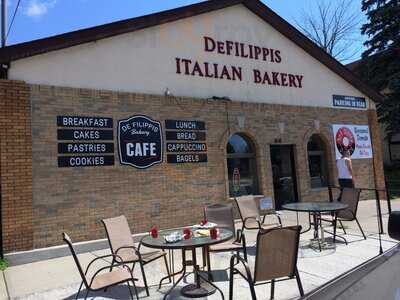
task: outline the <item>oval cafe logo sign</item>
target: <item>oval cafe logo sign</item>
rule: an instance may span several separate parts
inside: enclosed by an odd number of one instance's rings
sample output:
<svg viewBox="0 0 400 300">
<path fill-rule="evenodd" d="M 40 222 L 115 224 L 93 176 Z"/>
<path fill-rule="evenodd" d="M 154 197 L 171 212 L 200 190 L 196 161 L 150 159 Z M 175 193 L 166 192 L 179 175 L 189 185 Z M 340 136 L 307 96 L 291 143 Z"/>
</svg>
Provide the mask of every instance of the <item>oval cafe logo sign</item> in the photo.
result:
<svg viewBox="0 0 400 300">
<path fill-rule="evenodd" d="M 142 115 L 137 115 L 124 120 L 120 120 L 118 126 L 118 142 L 120 163 L 123 165 L 129 165 L 140 169 L 144 169 L 160 163 L 163 161 L 163 152 L 162 131 L 160 122 L 151 119 Z"/>
</svg>

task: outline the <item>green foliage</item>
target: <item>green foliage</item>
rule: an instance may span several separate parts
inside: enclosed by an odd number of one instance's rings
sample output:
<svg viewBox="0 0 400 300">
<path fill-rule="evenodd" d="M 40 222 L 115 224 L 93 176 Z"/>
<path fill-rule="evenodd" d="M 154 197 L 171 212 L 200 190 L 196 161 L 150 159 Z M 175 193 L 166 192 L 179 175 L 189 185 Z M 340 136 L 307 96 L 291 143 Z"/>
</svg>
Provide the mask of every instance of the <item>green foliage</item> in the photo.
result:
<svg viewBox="0 0 400 300">
<path fill-rule="evenodd" d="M 399 46 L 400 38 L 400 0 L 362 0 L 362 9 L 367 15 L 369 23 L 364 24 L 361 29 L 361 33 L 368 35 L 369 39 L 364 44 L 369 48 L 363 53 L 363 57 L 367 57 L 374 53 L 386 50 L 390 48 L 395 48 Z"/>
<path fill-rule="evenodd" d="M 385 96 L 385 100 L 383 104 L 378 105 L 378 114 L 380 121 L 386 125 L 386 134 L 390 136 L 392 134 L 400 131 L 400 0 L 362 0 L 362 10 L 367 14 L 368 22 L 362 26 L 361 31 L 369 37 L 365 44 L 368 48 L 363 54 L 363 59 L 365 63 L 361 65 L 357 71 L 364 79 L 368 83 L 377 90 L 382 92 Z"/>
<path fill-rule="evenodd" d="M 4 259 L 0 259 L 0 270 L 4 270 L 9 266 L 7 261 Z"/>
<path fill-rule="evenodd" d="M 385 169 L 385 176 L 387 183 L 387 188 L 388 188 L 390 192 L 391 198 L 400 198 L 400 168 L 399 164 L 394 166 L 386 166 Z"/>
</svg>

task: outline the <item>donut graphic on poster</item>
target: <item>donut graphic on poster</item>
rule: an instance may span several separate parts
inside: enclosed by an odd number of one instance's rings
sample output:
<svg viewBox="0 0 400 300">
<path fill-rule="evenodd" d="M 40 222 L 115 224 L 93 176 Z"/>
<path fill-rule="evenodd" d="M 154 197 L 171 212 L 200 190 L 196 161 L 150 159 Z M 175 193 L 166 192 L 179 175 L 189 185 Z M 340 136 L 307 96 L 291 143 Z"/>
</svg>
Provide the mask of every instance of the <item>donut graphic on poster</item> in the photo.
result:
<svg viewBox="0 0 400 300">
<path fill-rule="evenodd" d="M 350 152 L 350 156 L 354 153 L 355 149 L 355 138 L 351 130 L 347 127 L 342 127 L 337 130 L 335 141 L 336 139 L 336 146 L 339 152 L 343 155 L 343 154 L 345 150 L 349 150 Z"/>
</svg>

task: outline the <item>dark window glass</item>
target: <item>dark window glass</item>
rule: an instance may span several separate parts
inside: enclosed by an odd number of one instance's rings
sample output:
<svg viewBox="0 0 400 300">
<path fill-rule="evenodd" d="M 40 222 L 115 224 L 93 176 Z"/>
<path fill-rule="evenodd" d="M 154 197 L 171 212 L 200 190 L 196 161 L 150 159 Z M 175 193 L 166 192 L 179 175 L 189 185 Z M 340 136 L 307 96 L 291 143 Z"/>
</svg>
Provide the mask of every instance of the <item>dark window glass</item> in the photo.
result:
<svg viewBox="0 0 400 300">
<path fill-rule="evenodd" d="M 232 182 L 234 168 L 238 168 L 240 173 L 240 188 L 238 192 L 237 191 L 237 196 L 244 195 L 251 195 L 259 194 L 258 187 L 258 181 L 256 169 L 256 163 L 255 150 L 253 145 L 250 140 L 243 136 L 239 134 L 233 134 L 229 140 L 227 146 L 227 162 L 228 170 L 229 188 L 229 192 L 230 196 L 234 196 L 235 192 L 233 186 L 233 180 Z"/>
<path fill-rule="evenodd" d="M 315 188 L 326 187 L 328 183 L 327 164 L 326 158 L 325 147 L 323 142 L 321 138 L 317 135 L 313 135 L 310 139 L 307 146 L 308 154 L 309 171 L 311 182 L 311 188 Z"/>
<path fill-rule="evenodd" d="M 232 135 L 228 142 L 227 149 L 227 153 L 230 154 L 250 153 L 253 153 L 253 150 L 251 146 L 245 138 L 238 134 L 233 134 L 235 135 Z"/>
</svg>

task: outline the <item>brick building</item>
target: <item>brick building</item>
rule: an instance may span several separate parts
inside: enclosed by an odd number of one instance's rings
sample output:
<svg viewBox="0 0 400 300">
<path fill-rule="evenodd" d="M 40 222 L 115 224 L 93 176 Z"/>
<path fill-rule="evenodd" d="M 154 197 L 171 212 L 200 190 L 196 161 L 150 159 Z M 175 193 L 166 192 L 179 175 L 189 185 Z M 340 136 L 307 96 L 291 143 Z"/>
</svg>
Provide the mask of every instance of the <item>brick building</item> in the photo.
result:
<svg viewBox="0 0 400 300">
<path fill-rule="evenodd" d="M 0 82 L 0 159 L 3 239 L 6 252 L 44 247 L 61 244 L 60 233 L 67 230 L 77 240 L 105 238 L 100 222 L 102 218 L 126 214 L 134 232 L 145 232 L 154 224 L 162 228 L 195 223 L 201 216 L 205 203 L 229 201 L 233 192 L 232 173 L 237 168 L 241 176 L 240 194 L 262 194 L 272 199 L 278 209 L 283 203 L 295 201 L 327 201 L 327 184 L 338 182 L 335 162 L 341 143 L 352 150 L 356 185 L 360 187 L 384 187 L 384 181 L 374 102 L 381 100 L 381 96 L 359 80 L 349 71 L 259 1 L 255 0 L 212 0 L 190 6 L 7 47 L 0 51 L 3 78 Z"/>
</svg>

